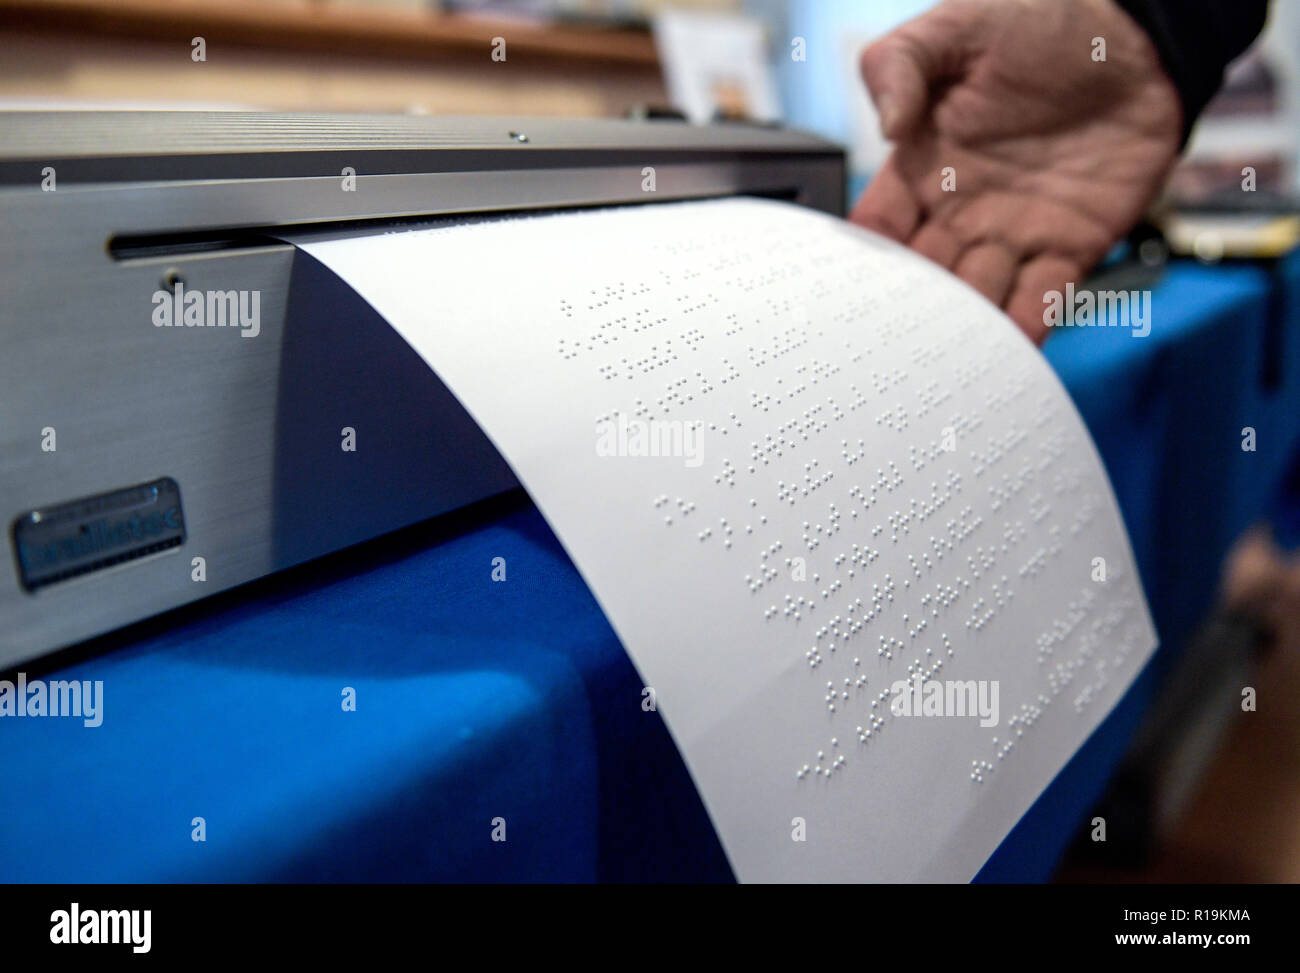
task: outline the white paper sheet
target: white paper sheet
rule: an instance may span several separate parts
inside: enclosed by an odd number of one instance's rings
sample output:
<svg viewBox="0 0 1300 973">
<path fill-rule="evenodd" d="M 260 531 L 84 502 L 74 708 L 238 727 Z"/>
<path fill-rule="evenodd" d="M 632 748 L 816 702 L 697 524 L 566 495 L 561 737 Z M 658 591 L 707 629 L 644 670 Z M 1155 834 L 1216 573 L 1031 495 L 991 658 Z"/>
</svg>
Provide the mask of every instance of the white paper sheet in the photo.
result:
<svg viewBox="0 0 1300 973">
<path fill-rule="evenodd" d="M 433 367 L 507 458 L 577 564 L 633 659 L 684 756 L 740 880 L 967 881 L 1128 687 L 1155 646 L 1154 632 L 1109 484 L 1078 413 L 1040 355 L 1000 312 L 954 278 L 899 246 L 824 215 L 768 200 L 730 199 L 537 216 L 299 244 L 355 288 Z M 940 686 L 948 714 L 971 697 L 946 685 L 973 681 L 987 716 L 895 714 L 904 696 L 892 690 L 918 673 Z M 996 684 L 998 725 L 988 723 Z"/>
</svg>

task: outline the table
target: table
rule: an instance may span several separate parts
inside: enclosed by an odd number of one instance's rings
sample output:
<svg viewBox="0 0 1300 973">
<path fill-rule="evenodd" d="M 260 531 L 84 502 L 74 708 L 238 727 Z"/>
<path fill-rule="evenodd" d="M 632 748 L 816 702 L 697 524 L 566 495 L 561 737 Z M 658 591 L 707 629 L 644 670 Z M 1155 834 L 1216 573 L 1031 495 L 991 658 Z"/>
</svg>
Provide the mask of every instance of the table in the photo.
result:
<svg viewBox="0 0 1300 973">
<path fill-rule="evenodd" d="M 0 879 L 11 882 L 260 881 L 731 881 L 733 874 L 661 718 L 640 708 L 642 683 L 582 580 L 536 509 L 518 492 L 104 637 L 57 660 L 58 670 L 23 667 L 30 677 L 103 680 L 104 724 L 94 730 L 68 719 L 3 719 L 0 735 Z M 1169 663 L 1210 603 L 1222 554 L 1238 531 L 1268 509 L 1300 444 L 1300 256 L 1274 267 L 1175 265 L 1153 290 L 1153 333 L 1142 339 L 1119 327 L 1060 331 L 1045 352 L 1078 404 L 1110 471 L 1164 644 L 1142 677 L 991 857 L 977 881 L 1046 880 L 1105 784 Z M 507 558 L 508 582 L 490 581 L 492 558 Z M 1241 451 L 1241 428 L 1256 428 L 1257 452 Z M 206 841 L 191 840 L 195 818 L 203 818 Z M 356 692 L 354 713 L 340 705 L 347 688 Z"/>
</svg>

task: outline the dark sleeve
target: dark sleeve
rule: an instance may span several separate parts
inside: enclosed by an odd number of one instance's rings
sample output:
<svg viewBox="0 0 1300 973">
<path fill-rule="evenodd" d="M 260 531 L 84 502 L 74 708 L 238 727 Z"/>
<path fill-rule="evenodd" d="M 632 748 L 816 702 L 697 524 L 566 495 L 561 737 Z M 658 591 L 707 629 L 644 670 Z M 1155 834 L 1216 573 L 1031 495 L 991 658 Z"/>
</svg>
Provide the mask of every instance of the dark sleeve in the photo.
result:
<svg viewBox="0 0 1300 973">
<path fill-rule="evenodd" d="M 1184 110 L 1184 142 L 1202 110 L 1221 86 L 1225 67 L 1248 47 L 1262 30 L 1267 16 L 1268 0 L 1116 0 L 1147 31 L 1158 51 L 1164 67 L 1180 94 Z"/>
</svg>

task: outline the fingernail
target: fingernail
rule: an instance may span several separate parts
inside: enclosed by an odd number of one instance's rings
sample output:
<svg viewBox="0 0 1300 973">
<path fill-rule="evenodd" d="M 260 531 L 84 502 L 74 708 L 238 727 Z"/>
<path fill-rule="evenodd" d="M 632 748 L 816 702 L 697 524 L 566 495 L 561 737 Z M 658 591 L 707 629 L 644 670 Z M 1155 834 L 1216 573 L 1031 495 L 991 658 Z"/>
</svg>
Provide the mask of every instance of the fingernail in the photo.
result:
<svg viewBox="0 0 1300 973">
<path fill-rule="evenodd" d="M 877 99 L 876 105 L 880 118 L 882 132 L 888 134 L 893 131 L 899 120 L 899 111 L 896 101 L 886 93 Z"/>
</svg>

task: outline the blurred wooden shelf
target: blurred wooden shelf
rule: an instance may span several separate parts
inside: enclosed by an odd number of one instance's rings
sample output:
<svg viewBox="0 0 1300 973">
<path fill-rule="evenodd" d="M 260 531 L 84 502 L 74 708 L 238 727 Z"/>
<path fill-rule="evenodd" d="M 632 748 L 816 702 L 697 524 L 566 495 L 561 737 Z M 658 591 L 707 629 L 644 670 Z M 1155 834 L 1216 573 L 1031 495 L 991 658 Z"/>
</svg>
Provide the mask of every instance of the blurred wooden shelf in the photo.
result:
<svg viewBox="0 0 1300 973">
<path fill-rule="evenodd" d="M 431 10 L 386 9 L 381 6 L 341 3 L 233 0 L 0 0 L 0 30 L 56 31 L 70 35 L 108 35 L 138 39 L 187 42 L 202 35 L 210 46 L 221 43 L 273 50 L 305 50 L 346 55 L 378 55 L 416 59 L 479 56 L 489 59 L 493 37 L 505 37 L 508 59 L 563 61 L 571 64 L 642 70 L 658 68 L 657 53 L 649 32 L 630 29 L 556 25 L 521 19 L 443 13 Z"/>
</svg>

